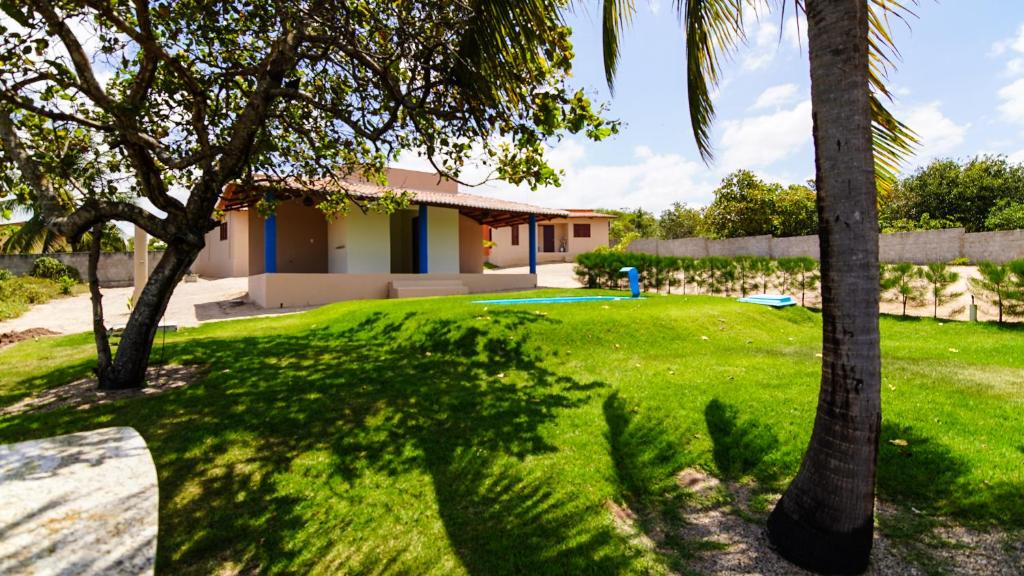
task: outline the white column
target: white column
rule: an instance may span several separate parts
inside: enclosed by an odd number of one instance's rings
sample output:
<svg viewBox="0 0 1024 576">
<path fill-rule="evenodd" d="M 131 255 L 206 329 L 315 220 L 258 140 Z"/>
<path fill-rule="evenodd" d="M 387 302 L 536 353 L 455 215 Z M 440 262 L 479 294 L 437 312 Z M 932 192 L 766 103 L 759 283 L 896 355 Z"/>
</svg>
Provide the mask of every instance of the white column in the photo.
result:
<svg viewBox="0 0 1024 576">
<path fill-rule="evenodd" d="M 134 288 L 132 299 L 133 302 L 138 302 L 139 296 L 148 280 L 148 234 L 140 226 L 135 226 L 134 249 L 134 266 L 133 270 Z"/>
</svg>

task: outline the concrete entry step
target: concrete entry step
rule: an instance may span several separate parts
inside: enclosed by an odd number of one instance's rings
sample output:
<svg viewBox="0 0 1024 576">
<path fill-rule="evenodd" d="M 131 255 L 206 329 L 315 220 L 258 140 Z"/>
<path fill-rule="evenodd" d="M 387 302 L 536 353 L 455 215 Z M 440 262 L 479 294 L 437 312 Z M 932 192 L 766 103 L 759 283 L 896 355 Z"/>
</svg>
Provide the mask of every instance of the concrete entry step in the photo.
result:
<svg viewBox="0 0 1024 576">
<path fill-rule="evenodd" d="M 468 287 L 459 280 L 403 280 L 399 281 L 391 281 L 389 285 L 389 298 L 421 297 L 434 296 L 461 295 L 470 293 Z"/>
</svg>

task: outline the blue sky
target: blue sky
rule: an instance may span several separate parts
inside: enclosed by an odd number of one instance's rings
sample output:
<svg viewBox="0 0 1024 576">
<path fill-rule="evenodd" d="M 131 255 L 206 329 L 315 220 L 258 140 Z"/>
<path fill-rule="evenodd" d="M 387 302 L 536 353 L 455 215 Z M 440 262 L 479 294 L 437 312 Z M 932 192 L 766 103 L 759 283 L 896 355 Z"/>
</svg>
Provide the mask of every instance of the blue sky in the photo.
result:
<svg viewBox="0 0 1024 576">
<path fill-rule="evenodd" d="M 487 184 L 475 192 L 550 206 L 565 207 L 639 207 L 659 211 L 677 200 L 703 206 L 712 199 L 712 191 L 725 173 L 737 168 L 749 168 L 774 181 L 801 182 L 813 176 L 806 40 L 799 39 L 790 2 L 784 22 L 778 13 L 747 18 L 748 44 L 739 49 L 724 71 L 724 80 L 716 100 L 718 115 L 714 126 L 715 164 L 704 166 L 696 151 L 686 111 L 681 30 L 669 0 L 639 1 L 638 13 L 625 37 L 615 96 L 611 98 L 604 84 L 598 6 L 569 16 L 576 53 L 573 83 L 610 106 L 609 115 L 626 123 L 619 136 L 598 144 L 571 137 L 553 147 L 551 161 L 566 171 L 562 188 L 532 192 L 499 184 Z M 888 81 L 897 99 L 891 108 L 923 138 L 919 154 L 908 163 L 907 171 L 940 156 L 967 157 L 983 153 L 999 153 L 1024 162 L 1024 2 L 1001 0 L 923 0 L 907 24 L 895 22 L 893 28 L 902 59 Z"/>
</svg>

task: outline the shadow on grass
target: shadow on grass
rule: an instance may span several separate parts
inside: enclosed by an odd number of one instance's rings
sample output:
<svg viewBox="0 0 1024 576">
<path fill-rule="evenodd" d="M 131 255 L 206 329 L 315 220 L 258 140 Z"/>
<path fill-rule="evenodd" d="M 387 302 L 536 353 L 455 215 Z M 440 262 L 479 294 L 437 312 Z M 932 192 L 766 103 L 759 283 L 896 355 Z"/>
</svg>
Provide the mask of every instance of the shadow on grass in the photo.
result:
<svg viewBox="0 0 1024 576">
<path fill-rule="evenodd" d="M 558 491 L 554 482 L 533 474 L 525 474 L 509 461 L 493 460 L 460 448 L 447 463 L 437 463 L 433 470 L 433 480 L 440 512 L 450 544 L 457 552 L 464 568 L 471 574 L 619 574 L 627 571 L 639 553 L 626 547 L 620 536 L 609 525 L 602 511 L 569 493 Z"/>
<path fill-rule="evenodd" d="M 555 450 L 537 430 L 563 410 L 581 406 L 603 383 L 577 381 L 548 369 L 540 349 L 529 342 L 529 325 L 556 320 L 522 311 L 502 310 L 481 319 L 373 312 L 335 326 L 313 326 L 306 331 L 176 340 L 167 344 L 167 361 L 214 367 L 203 381 L 173 393 L 80 412 L 61 411 L 0 422 L 0 438 L 29 438 L 112 425 L 134 426 L 146 438 L 158 466 L 161 504 L 158 567 L 164 573 L 206 573 L 222 571 L 277 573 L 447 572 L 455 568 L 442 539 L 470 573 L 617 573 L 631 565 L 630 550 L 607 525 L 603 510 L 578 505 L 569 486 L 546 486 L 545 479 L 521 467 L 519 460 Z"/>
<path fill-rule="evenodd" d="M 779 439 L 769 427 L 755 420 L 739 418 L 739 408 L 715 398 L 711 400 L 705 408 L 705 419 L 713 444 L 712 454 L 719 473 L 723 479 L 734 481 L 751 476 L 767 487 L 778 482 L 782 474 L 777 463 L 769 458 L 778 448 L 780 444 Z"/>
<path fill-rule="evenodd" d="M 639 408 L 628 406 L 626 401 L 617 392 L 609 395 L 603 404 L 603 411 L 608 430 L 607 439 L 615 473 L 614 480 L 620 501 L 635 516 L 634 527 L 653 543 L 660 560 L 673 570 L 683 570 L 685 560 L 692 557 L 697 544 L 681 539 L 680 532 L 685 522 L 683 511 L 693 495 L 680 487 L 676 479 L 676 474 L 693 461 L 687 442 L 670 432 L 670 427 L 661 418 L 646 411 L 641 417 Z"/>
<path fill-rule="evenodd" d="M 879 456 L 877 484 L 879 497 L 905 507 L 911 506 L 930 514 L 949 516 L 961 522 L 985 524 L 995 522 L 1006 528 L 1024 528 L 1024 483 L 1001 482 L 987 483 L 983 490 L 966 479 L 971 470 L 967 462 L 956 457 L 950 448 L 937 440 L 917 433 L 911 426 L 892 422 L 883 422 Z"/>
</svg>

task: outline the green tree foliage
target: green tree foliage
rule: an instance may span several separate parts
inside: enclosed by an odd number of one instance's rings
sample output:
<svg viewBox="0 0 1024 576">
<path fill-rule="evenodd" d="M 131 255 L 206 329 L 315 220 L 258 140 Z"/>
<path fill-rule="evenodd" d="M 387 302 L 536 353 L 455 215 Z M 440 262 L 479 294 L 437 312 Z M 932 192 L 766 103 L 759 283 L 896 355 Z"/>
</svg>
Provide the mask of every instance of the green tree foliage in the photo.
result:
<svg viewBox="0 0 1024 576">
<path fill-rule="evenodd" d="M 204 245 L 204 234 L 218 225 L 212 215 L 225 185 L 237 181 L 271 190 L 287 177 L 291 184 L 317 183 L 323 211 L 334 215 L 348 207 L 344 176 L 356 172 L 383 183 L 385 166 L 404 151 L 418 150 L 444 175 L 456 177 L 469 160 L 481 160 L 501 179 L 534 187 L 559 184 L 560 176 L 544 159 L 545 144 L 568 132 L 602 140 L 617 130 L 583 94 L 568 85 L 573 51 L 558 0 L 511 3 L 489 0 L 473 2 L 341 2 L 333 0 L 246 3 L 244 11 L 236 3 L 46 1 L 3 2 L 11 24 L 0 38 L 0 180 L 24 184 L 49 230 L 75 239 L 98 223 L 128 221 L 169 245 L 132 312 L 109 370 L 99 374 L 101 386 L 111 388 L 142 386 L 156 325 L 173 290 Z M 128 186 L 74 186 L 55 141 L 83 145 L 84 159 L 104 162 L 104 174 L 128 174 Z M 387 211 L 394 198 L 386 198 L 376 206 Z M 161 212 L 143 209 L 142 196 Z"/>
<path fill-rule="evenodd" d="M 952 159 L 935 160 L 898 182 L 890 194 L 882 197 L 880 203 L 880 221 L 882 229 L 895 231 L 963 226 L 968 232 L 992 230 L 988 220 L 999 212 L 1024 203 L 1024 165 L 1011 163 L 1003 156 L 978 156 L 962 164 Z M 992 224 L 1002 221 L 998 217 Z"/>
<path fill-rule="evenodd" d="M 691 207 L 681 202 L 674 202 L 671 207 L 663 211 L 658 219 L 659 237 L 663 239 L 673 239 L 694 237 L 699 235 L 703 224 L 703 212 L 699 209 Z"/>
<path fill-rule="evenodd" d="M 703 229 L 705 235 L 715 238 L 727 238 L 770 234 L 777 237 L 785 237 L 817 234 L 816 194 L 810 187 L 802 185 L 792 185 L 785 187 L 777 183 L 766 182 L 749 170 L 739 170 L 727 176 L 715 191 L 715 200 L 704 210 Z"/>
<path fill-rule="evenodd" d="M 659 237 L 659 228 L 658 221 L 654 214 L 642 208 L 631 210 L 600 209 L 599 212 L 616 216 L 609 225 L 609 243 L 613 246 L 619 246 L 625 244 L 634 239 L 643 238 L 654 238 Z"/>
<path fill-rule="evenodd" d="M 725 238 L 771 234 L 773 230 L 773 215 L 775 211 L 775 201 L 780 185 L 766 183 L 749 170 L 738 170 L 725 177 L 714 193 L 716 199 L 706 208 L 704 216 L 704 229 L 710 237 Z"/>
<path fill-rule="evenodd" d="M 1024 202 L 1015 202 L 1008 199 L 1002 199 L 992 210 L 985 222 L 986 229 L 992 231 L 1024 229 Z"/>
<path fill-rule="evenodd" d="M 788 237 L 818 234 L 818 220 L 815 191 L 807 186 L 794 184 L 778 191 L 776 195 L 772 217 L 772 234 L 777 237 Z"/>
<path fill-rule="evenodd" d="M 882 264 L 880 276 L 881 292 L 883 296 L 888 292 L 893 292 L 892 297 L 902 305 L 902 316 L 906 316 L 908 305 L 918 305 L 924 301 L 925 287 L 921 281 L 922 276 L 921 271 L 918 267 L 910 263 Z"/>
<path fill-rule="evenodd" d="M 962 292 L 950 292 L 950 287 L 958 281 L 960 277 L 959 273 L 949 269 L 949 265 L 943 262 L 929 263 L 922 269 L 921 274 L 928 287 L 928 298 L 932 304 L 933 310 L 933 318 L 938 318 L 938 308 L 962 296 Z"/>
</svg>

